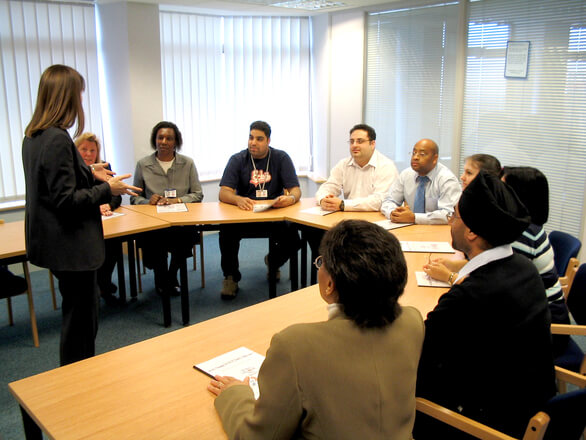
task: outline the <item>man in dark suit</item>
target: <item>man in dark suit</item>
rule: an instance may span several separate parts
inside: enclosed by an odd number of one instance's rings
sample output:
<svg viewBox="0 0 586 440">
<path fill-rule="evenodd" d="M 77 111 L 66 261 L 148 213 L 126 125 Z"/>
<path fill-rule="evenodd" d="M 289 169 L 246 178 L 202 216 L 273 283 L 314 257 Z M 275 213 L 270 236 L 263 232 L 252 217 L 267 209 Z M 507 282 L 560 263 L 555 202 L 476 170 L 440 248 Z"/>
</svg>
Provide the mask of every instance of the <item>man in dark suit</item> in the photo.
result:
<svg viewBox="0 0 586 440">
<path fill-rule="evenodd" d="M 527 228 L 530 218 L 512 189 L 495 177 L 481 172 L 463 193 L 453 215 L 449 216 L 453 247 L 465 253 L 469 260 L 459 273 L 458 279 L 425 320 L 426 334 L 418 373 L 417 394 L 512 436 L 521 437 L 528 421 L 555 392 L 550 326 L 550 316 L 544 286 L 534 265 L 527 259 L 513 252 L 510 244 Z M 419 440 L 429 438 L 470 438 L 426 417 L 418 414 L 413 436 Z"/>
</svg>

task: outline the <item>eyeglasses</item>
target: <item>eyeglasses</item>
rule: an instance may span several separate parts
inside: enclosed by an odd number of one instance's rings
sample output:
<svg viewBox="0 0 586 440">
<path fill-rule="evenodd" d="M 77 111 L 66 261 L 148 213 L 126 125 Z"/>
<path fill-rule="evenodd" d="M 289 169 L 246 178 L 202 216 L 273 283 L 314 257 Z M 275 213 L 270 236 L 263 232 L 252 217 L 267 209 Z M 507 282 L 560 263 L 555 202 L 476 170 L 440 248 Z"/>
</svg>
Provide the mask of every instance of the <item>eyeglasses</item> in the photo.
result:
<svg viewBox="0 0 586 440">
<path fill-rule="evenodd" d="M 313 263 L 317 270 L 318 270 L 322 267 L 323 263 L 323 257 L 320 255 L 315 259 Z"/>
<path fill-rule="evenodd" d="M 414 156 L 418 155 L 419 157 L 424 158 L 430 155 L 430 154 L 424 151 L 423 151 L 411 150 L 413 151 L 408 151 L 408 155 L 413 156 Z"/>
<path fill-rule="evenodd" d="M 359 138 L 357 139 L 351 139 L 346 142 L 350 145 L 356 144 L 359 145 L 361 145 L 366 142 L 370 142 L 370 140 L 369 139 L 365 139 Z"/>
<path fill-rule="evenodd" d="M 458 216 L 454 213 L 448 213 L 446 216 L 446 218 L 448 222 L 449 223 L 455 219 L 460 219 L 462 218 Z"/>
</svg>

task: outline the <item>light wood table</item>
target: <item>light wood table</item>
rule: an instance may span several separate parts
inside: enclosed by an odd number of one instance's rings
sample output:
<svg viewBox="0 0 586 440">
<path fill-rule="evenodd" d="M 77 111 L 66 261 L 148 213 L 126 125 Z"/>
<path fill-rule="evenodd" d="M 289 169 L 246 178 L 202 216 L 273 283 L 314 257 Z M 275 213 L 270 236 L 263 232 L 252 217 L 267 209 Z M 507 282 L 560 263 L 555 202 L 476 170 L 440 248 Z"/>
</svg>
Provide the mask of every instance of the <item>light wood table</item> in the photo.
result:
<svg viewBox="0 0 586 440">
<path fill-rule="evenodd" d="M 52 439 L 184 439 L 213 440 L 226 438 L 213 405 L 213 396 L 205 389 L 210 379 L 191 367 L 196 364 L 238 347 L 245 346 L 257 352 L 265 354 L 273 334 L 294 323 L 327 320 L 326 305 L 319 296 L 318 286 L 310 287 L 210 320 L 148 340 L 9 384 L 9 389 L 22 407 L 28 439 L 40 439 L 40 429 Z M 409 283 L 399 303 L 417 307 L 424 316 L 435 304 L 445 289 L 416 287 L 412 273 L 425 262 L 427 254 L 406 254 L 410 272 Z"/>
</svg>

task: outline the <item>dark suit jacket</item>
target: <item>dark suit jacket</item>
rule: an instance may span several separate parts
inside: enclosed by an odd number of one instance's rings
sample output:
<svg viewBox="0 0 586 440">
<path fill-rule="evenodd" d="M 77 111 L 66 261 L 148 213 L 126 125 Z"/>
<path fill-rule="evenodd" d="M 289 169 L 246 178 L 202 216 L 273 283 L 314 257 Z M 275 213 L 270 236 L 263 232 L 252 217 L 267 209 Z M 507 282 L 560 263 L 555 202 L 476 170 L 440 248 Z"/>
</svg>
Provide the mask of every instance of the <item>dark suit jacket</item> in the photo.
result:
<svg viewBox="0 0 586 440">
<path fill-rule="evenodd" d="M 260 398 L 255 402 L 251 387 L 240 385 L 226 389 L 215 401 L 215 406 L 230 439 L 352 439 L 384 439 L 409 440 L 411 436 L 415 412 L 415 386 L 417 366 L 423 338 L 423 324 L 421 314 L 413 307 L 404 307 L 399 317 L 389 326 L 383 329 L 360 329 L 349 319 L 341 315 L 327 321 L 294 325 L 274 335 L 258 377 Z"/>
<path fill-rule="evenodd" d="M 534 265 L 525 257 L 514 254 L 509 257 L 494 261 L 475 270 L 459 284 L 455 285 L 439 299 L 438 306 L 427 316 L 425 339 L 418 372 L 417 395 L 431 400 L 518 438 L 522 437 L 527 422 L 555 392 L 550 326 L 550 315 L 543 283 Z M 451 435 L 440 435 L 435 428 L 431 437 L 421 434 L 422 424 L 418 413 L 414 438 L 457 438 Z"/>
<path fill-rule="evenodd" d="M 27 255 L 32 264 L 58 271 L 75 271 L 94 270 L 100 267 L 104 259 L 104 239 L 99 205 L 110 202 L 112 196 L 109 184 L 95 181 L 89 168 L 85 164 L 68 133 L 61 129 L 52 127 L 35 134 L 32 138 L 25 137 L 22 150 L 26 187 L 25 223 Z"/>
</svg>

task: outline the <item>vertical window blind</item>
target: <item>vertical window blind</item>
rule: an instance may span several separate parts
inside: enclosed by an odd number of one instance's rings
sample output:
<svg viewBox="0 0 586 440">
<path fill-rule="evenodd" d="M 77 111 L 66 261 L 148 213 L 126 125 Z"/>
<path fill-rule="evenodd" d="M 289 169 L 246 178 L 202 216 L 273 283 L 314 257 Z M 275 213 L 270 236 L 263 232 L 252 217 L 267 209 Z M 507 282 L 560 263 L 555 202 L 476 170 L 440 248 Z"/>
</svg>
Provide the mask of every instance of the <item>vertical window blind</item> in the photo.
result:
<svg viewBox="0 0 586 440">
<path fill-rule="evenodd" d="M 579 0 L 480 0 L 471 2 L 469 9 L 469 27 L 461 155 L 462 159 L 474 153 L 487 153 L 496 156 L 503 165 L 533 166 L 541 170 L 548 178 L 550 189 L 550 214 L 547 229 L 565 231 L 577 237 L 581 236 L 584 193 L 586 181 L 586 52 L 586 2 Z M 527 78 L 508 78 L 504 76 L 508 41 L 530 41 Z"/>
<path fill-rule="evenodd" d="M 92 131 L 101 137 L 102 133 L 102 125 L 99 96 L 96 31 L 94 8 L 93 4 L 52 3 L 9 0 L 0 0 L 0 54 L 2 62 L 0 72 L 0 202 L 4 202 L 24 199 L 25 188 L 21 154 L 21 148 L 25 128 L 31 117 L 34 109 L 40 76 L 47 67 L 54 64 L 66 64 L 78 70 L 86 80 L 86 89 L 83 100 L 86 119 L 85 126 L 87 131 Z"/>
<path fill-rule="evenodd" d="M 438 143 L 443 163 L 449 166 L 454 134 L 454 100 L 458 15 L 458 5 L 453 3 L 443 3 L 436 6 L 398 9 L 368 14 L 367 22 L 367 50 L 365 112 L 365 121 L 377 130 L 377 148 L 395 161 L 399 170 L 410 166 L 409 152 L 420 138 L 431 138 Z"/>
<path fill-rule="evenodd" d="M 164 118 L 176 122 L 184 136 L 183 152 L 194 159 L 202 180 L 220 177 L 230 156 L 247 147 L 249 124 L 255 120 L 264 120 L 272 126 L 271 145 L 288 152 L 299 172 L 310 168 L 310 42 L 309 19 L 305 17 L 223 17 L 161 11 L 161 39 L 164 111 Z"/>
</svg>

